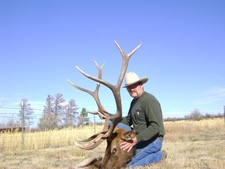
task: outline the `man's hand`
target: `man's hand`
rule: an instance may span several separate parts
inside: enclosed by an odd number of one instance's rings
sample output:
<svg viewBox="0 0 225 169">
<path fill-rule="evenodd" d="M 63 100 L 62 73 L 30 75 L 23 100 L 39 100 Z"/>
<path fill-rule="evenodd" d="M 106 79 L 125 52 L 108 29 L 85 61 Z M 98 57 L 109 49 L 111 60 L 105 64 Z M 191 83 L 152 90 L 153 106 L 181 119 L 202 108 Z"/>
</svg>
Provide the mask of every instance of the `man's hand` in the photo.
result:
<svg viewBox="0 0 225 169">
<path fill-rule="evenodd" d="M 127 150 L 128 153 L 137 143 L 137 138 L 135 137 L 131 140 L 129 140 L 122 143 L 121 144 L 120 148 L 123 150 Z"/>
</svg>

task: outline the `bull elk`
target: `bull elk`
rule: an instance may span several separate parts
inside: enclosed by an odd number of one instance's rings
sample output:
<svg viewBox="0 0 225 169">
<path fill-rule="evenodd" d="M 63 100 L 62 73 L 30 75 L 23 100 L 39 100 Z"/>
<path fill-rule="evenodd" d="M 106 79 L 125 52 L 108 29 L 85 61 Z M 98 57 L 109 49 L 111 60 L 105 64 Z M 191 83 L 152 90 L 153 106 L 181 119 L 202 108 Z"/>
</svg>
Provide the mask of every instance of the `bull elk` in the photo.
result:
<svg viewBox="0 0 225 169">
<path fill-rule="evenodd" d="M 107 146 L 105 152 L 104 158 L 95 158 L 87 159 L 76 165 L 74 168 L 84 168 L 88 169 L 95 168 L 104 169 L 113 168 L 117 169 L 124 167 L 129 161 L 134 154 L 134 148 L 128 153 L 120 148 L 120 144 L 124 141 L 128 141 L 135 137 L 135 131 L 126 131 L 123 129 L 115 128 L 120 121 L 122 117 L 122 105 L 120 91 L 121 85 L 125 75 L 130 57 L 136 52 L 141 45 L 139 45 L 132 51 L 127 55 L 115 40 L 115 43 L 120 52 L 122 56 L 122 65 L 118 80 L 116 85 L 113 85 L 102 79 L 102 69 L 104 65 L 100 66 L 95 62 L 98 72 L 98 78 L 92 76 L 88 74 L 83 71 L 78 67 L 76 67 L 83 75 L 92 80 L 97 82 L 96 89 L 93 91 L 80 87 L 68 80 L 69 83 L 76 88 L 89 94 L 94 98 L 98 107 L 98 111 L 94 113 L 104 117 L 105 121 L 102 131 L 86 139 L 78 139 L 75 141 L 76 145 L 82 149 L 89 150 L 96 148 L 99 145 L 105 140 L 107 141 Z M 112 92 L 115 100 L 116 106 L 116 114 L 111 114 L 106 111 L 102 105 L 99 98 L 98 91 L 99 93 L 100 84 L 104 85 L 109 88 Z M 109 125 L 110 121 L 113 122 Z"/>
</svg>

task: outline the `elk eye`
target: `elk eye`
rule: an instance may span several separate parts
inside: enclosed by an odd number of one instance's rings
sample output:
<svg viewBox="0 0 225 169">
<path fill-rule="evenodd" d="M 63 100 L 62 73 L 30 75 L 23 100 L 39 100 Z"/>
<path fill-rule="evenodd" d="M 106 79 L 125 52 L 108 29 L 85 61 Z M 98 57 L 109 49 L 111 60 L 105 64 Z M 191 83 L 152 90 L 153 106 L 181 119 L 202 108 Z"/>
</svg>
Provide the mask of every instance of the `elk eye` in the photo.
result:
<svg viewBox="0 0 225 169">
<path fill-rule="evenodd" d="M 115 148 L 113 148 L 112 152 L 113 156 L 117 151 L 117 149 Z"/>
</svg>

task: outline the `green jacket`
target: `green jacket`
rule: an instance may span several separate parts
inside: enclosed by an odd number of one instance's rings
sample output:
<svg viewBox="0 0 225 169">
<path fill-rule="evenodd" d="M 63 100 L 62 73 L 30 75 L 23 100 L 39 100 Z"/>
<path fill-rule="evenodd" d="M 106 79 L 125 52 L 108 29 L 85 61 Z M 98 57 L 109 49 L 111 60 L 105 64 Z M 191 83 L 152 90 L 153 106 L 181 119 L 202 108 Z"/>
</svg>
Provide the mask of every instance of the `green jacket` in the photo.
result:
<svg viewBox="0 0 225 169">
<path fill-rule="evenodd" d="M 122 119 L 121 123 L 131 126 L 136 130 L 137 134 L 137 142 L 141 141 L 148 140 L 154 137 L 160 136 L 164 136 L 165 132 L 163 121 L 162 112 L 160 104 L 156 98 L 152 95 L 146 92 L 144 92 L 142 96 L 140 98 L 132 100 L 129 111 L 127 116 L 123 118 Z"/>
</svg>

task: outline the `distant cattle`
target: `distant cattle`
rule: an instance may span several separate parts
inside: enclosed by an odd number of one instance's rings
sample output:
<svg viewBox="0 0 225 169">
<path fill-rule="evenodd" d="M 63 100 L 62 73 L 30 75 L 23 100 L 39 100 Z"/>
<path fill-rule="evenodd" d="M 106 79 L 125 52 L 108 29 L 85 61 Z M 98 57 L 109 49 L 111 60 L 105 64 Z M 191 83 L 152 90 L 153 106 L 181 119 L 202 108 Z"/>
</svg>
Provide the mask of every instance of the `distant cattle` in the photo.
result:
<svg viewBox="0 0 225 169">
<path fill-rule="evenodd" d="M 22 131 L 22 127 L 11 127 L 9 128 L 0 128 L 0 133 L 10 133 L 21 132 Z M 24 130 L 25 132 L 25 127 L 23 128 Z"/>
</svg>

